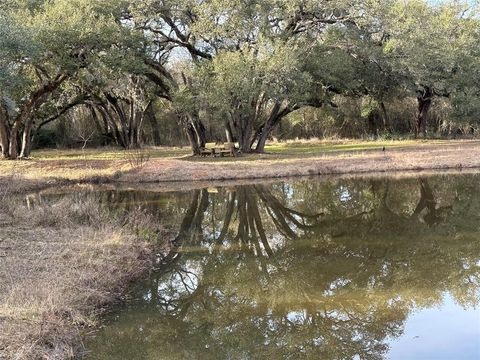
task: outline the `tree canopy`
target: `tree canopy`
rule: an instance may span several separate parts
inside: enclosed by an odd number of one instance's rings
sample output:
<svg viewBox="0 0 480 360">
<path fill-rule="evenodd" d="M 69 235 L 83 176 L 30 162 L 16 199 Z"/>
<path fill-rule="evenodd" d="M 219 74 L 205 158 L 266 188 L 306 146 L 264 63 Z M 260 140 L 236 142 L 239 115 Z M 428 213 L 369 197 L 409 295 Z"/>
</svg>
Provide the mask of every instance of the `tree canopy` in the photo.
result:
<svg viewBox="0 0 480 360">
<path fill-rule="evenodd" d="M 50 126 L 70 112 L 77 123 L 81 122 L 104 144 L 114 144 L 127 148 L 139 147 L 151 138 L 156 145 L 160 144 L 162 123 L 168 121 L 180 123 L 195 155 L 209 141 L 238 142 L 241 152 L 264 151 L 265 142 L 273 136 L 283 136 L 279 129 L 284 124 L 290 125 L 285 136 L 294 136 L 296 114 L 313 110 L 318 127 L 341 123 L 340 129 L 351 128 L 354 136 L 401 132 L 425 136 L 429 129 L 435 132 L 474 131 L 478 125 L 480 65 L 478 43 L 480 36 L 479 4 L 457 1 L 446 1 L 436 4 L 423 0 L 364 0 L 353 3 L 341 0 L 329 1 L 241 1 L 233 0 L 189 1 L 38 0 L 32 1 L 11 0 L 2 2 L 0 9 L 0 145 L 4 158 L 29 157 L 32 139 L 46 126 Z"/>
</svg>

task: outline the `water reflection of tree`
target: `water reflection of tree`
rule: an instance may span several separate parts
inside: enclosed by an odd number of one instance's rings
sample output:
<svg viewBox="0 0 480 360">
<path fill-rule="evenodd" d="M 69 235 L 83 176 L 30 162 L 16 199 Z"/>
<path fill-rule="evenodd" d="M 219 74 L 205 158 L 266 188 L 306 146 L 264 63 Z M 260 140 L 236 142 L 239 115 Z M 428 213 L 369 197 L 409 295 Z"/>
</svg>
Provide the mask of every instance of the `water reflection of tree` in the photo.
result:
<svg viewBox="0 0 480 360">
<path fill-rule="evenodd" d="M 469 195 L 478 191 L 475 177 L 453 185 L 457 195 L 446 200 L 436 195 L 428 179 L 419 179 L 395 194 L 397 183 L 385 181 L 339 183 L 334 191 L 282 187 L 244 186 L 211 194 L 204 190 L 194 192 L 190 205 L 187 209 L 175 243 L 179 250 L 168 271 L 154 278 L 143 298 L 147 311 L 132 314 L 136 323 L 141 323 L 142 333 L 130 328 L 128 318 L 121 333 L 142 343 L 145 358 L 348 358 L 381 359 L 387 350 L 386 338 L 400 334 L 410 309 L 440 303 L 444 292 L 450 292 L 457 301 L 467 306 L 478 301 L 480 245 L 476 240 L 479 200 Z M 294 191 L 309 193 L 303 197 L 319 202 L 314 206 L 296 201 Z M 410 198 L 409 212 L 396 210 L 399 197 Z M 120 352 L 122 342 L 113 342 Z M 119 332 L 112 336 L 123 338 Z"/>
</svg>

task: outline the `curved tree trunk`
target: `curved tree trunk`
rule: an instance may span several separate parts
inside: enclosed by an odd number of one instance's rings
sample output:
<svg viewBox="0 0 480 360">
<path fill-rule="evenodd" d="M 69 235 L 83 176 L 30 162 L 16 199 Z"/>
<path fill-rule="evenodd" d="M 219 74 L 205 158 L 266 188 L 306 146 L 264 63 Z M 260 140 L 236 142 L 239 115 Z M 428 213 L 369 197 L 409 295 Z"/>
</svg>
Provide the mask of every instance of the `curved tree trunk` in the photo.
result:
<svg viewBox="0 0 480 360">
<path fill-rule="evenodd" d="M 9 142 L 9 156 L 11 159 L 15 159 L 19 158 L 18 136 L 23 127 L 26 131 L 28 139 L 27 143 L 25 143 L 25 149 L 29 151 L 30 135 L 31 127 L 33 123 L 33 118 L 35 110 L 47 99 L 49 95 L 53 92 L 66 80 L 68 76 L 64 74 L 59 74 L 52 80 L 44 84 L 35 91 L 30 94 L 23 104 L 18 115 L 16 116 L 11 130 Z M 23 139 L 27 139 L 25 136 Z"/>
<path fill-rule="evenodd" d="M 204 147 L 206 143 L 206 131 L 205 127 L 202 122 L 197 118 L 199 117 L 191 117 L 190 120 L 193 126 L 193 128 L 196 134 L 197 142 L 199 147 Z"/>
<path fill-rule="evenodd" d="M 194 155 L 200 155 L 201 153 L 201 149 L 199 145 L 197 140 L 197 136 L 192 124 L 188 123 L 185 127 L 186 134 L 190 144 L 193 156 Z"/>
<path fill-rule="evenodd" d="M 234 142 L 234 139 L 232 129 L 230 123 L 228 119 L 226 119 L 224 120 L 225 130 L 226 138 L 227 142 Z"/>
<path fill-rule="evenodd" d="M 265 152 L 265 148 L 266 142 L 268 139 L 270 135 L 273 130 L 268 127 L 264 126 L 262 130 L 259 137 L 256 148 L 256 151 L 260 153 L 264 153 Z"/>
<path fill-rule="evenodd" d="M 272 109 L 268 118 L 265 123 L 262 127 L 261 133 L 258 140 L 256 148 L 256 152 L 263 153 L 265 149 L 266 142 L 271 135 L 271 134 L 280 123 L 282 119 L 290 113 L 298 108 L 297 105 L 289 106 L 288 105 L 281 109 L 282 104 L 280 102 L 276 102 Z"/>
<path fill-rule="evenodd" d="M 27 158 L 30 156 L 31 146 L 31 130 L 34 122 L 32 117 L 31 117 L 25 122 L 24 127 L 22 134 L 22 141 L 20 155 L 19 157 L 23 159 Z"/>
<path fill-rule="evenodd" d="M 192 153 L 194 155 L 201 155 L 201 148 L 205 147 L 206 141 L 206 131 L 204 126 L 200 119 L 190 114 L 182 115 L 182 123 L 191 147 Z"/>
</svg>

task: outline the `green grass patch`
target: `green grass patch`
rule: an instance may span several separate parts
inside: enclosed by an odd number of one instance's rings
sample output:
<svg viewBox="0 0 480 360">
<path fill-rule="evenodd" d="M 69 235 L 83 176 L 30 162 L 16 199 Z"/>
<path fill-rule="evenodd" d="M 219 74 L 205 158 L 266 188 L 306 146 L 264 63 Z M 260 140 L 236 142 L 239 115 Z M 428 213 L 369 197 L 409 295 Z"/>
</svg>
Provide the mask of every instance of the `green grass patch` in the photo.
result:
<svg viewBox="0 0 480 360">
<path fill-rule="evenodd" d="M 301 154 L 309 154 L 326 153 L 340 151 L 362 151 L 386 148 L 396 148 L 403 147 L 420 146 L 426 144 L 438 144 L 443 142 L 447 143 L 449 141 L 434 141 L 412 140 L 384 140 L 386 141 L 338 142 L 297 142 L 275 143 L 266 146 L 266 152 L 269 153 L 290 155 Z"/>
<path fill-rule="evenodd" d="M 146 152 L 150 155 L 150 158 L 168 158 L 182 156 L 190 154 L 190 149 L 187 147 L 182 148 L 160 147 L 149 147 L 139 150 L 128 150 L 109 148 L 87 149 L 83 151 L 79 149 L 45 150 L 36 150 L 32 152 L 32 159 L 41 161 L 44 160 L 125 160 L 129 153 L 134 153 L 139 151 Z"/>
</svg>

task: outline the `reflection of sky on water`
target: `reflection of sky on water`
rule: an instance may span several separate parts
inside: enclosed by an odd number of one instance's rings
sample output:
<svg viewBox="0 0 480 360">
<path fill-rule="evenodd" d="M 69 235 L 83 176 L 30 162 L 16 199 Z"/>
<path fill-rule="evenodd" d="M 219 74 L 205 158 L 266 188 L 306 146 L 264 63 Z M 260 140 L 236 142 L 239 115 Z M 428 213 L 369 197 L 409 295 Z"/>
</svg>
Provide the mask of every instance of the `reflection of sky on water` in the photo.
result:
<svg viewBox="0 0 480 360">
<path fill-rule="evenodd" d="M 480 359 L 480 309 L 469 308 L 465 310 L 454 302 L 451 296 L 447 295 L 442 306 L 438 308 L 430 308 L 411 314 L 405 325 L 405 331 L 403 335 L 392 342 L 388 358 L 392 360 L 439 360 L 443 359 L 448 360 L 475 360 Z"/>
<path fill-rule="evenodd" d="M 477 177 L 366 181 L 346 180 L 325 184 L 308 181 L 291 184 L 255 185 L 223 189 L 214 194 L 199 190 L 179 199 L 178 205 L 160 213 L 159 219 L 165 219 L 179 235 L 174 242 L 179 248 L 170 265 L 138 286 L 139 296 L 87 345 L 94 355 L 91 359 L 269 359 L 300 358 L 377 360 L 384 359 L 480 359 L 480 313 L 469 306 L 479 301 L 480 244 L 477 240 L 480 205 L 480 183 Z M 467 311 L 454 303 L 454 298 L 466 305 Z"/>
<path fill-rule="evenodd" d="M 342 186 L 341 188 L 340 186 L 339 197 L 339 198 L 342 203 L 347 202 L 350 200 L 351 200 L 352 197 L 348 188 Z"/>
</svg>

